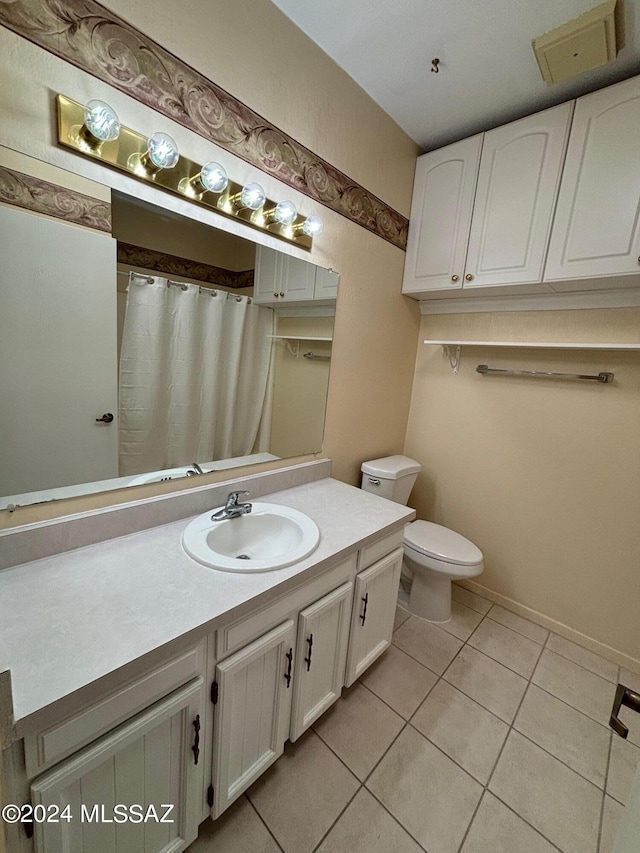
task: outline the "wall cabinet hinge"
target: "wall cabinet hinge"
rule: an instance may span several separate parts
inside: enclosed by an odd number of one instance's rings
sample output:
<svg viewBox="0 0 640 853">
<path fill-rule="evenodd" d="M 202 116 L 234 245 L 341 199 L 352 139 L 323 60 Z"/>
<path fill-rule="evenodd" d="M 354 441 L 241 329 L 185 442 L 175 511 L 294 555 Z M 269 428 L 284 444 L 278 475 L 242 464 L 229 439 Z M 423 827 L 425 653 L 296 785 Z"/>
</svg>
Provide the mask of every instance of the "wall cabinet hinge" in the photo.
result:
<svg viewBox="0 0 640 853">
<path fill-rule="evenodd" d="M 209 807 L 212 808 L 214 803 L 214 789 L 213 785 L 210 785 L 207 792 L 207 802 Z"/>
<path fill-rule="evenodd" d="M 217 704 L 218 700 L 219 691 L 217 682 L 213 681 L 211 685 L 211 700 L 214 705 Z"/>
</svg>

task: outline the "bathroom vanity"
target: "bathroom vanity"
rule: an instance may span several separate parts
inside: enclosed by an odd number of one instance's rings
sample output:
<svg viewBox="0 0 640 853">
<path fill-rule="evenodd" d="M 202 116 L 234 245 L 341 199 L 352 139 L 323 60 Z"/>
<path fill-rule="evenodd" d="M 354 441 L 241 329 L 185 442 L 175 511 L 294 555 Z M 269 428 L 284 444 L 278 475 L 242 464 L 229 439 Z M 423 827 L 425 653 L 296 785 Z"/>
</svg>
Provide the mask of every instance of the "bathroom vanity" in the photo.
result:
<svg viewBox="0 0 640 853">
<path fill-rule="evenodd" d="M 0 664 L 12 674 L 13 719 L 3 728 L 3 802 L 34 807 L 33 822 L 7 826 L 7 844 L 12 853 L 67 853 L 119 851 L 178 853 L 196 838 L 199 823 L 209 815 L 216 818 L 279 757 L 287 740 L 296 740 L 390 644 L 402 556 L 403 529 L 414 511 L 328 478 L 328 462 L 320 461 L 143 501 L 45 525 L 32 525 L 0 536 L 0 555 L 14 563 L 27 548 L 51 551 L 36 561 L 0 571 Z M 221 505 L 231 488 L 250 489 L 252 498 L 305 512 L 320 528 L 320 544 L 310 556 L 287 568 L 254 574 L 219 572 L 191 560 L 179 543 L 191 516 Z M 53 553 L 51 541 L 65 542 L 63 553 Z M 97 541 L 78 547 L 88 536 Z"/>
</svg>

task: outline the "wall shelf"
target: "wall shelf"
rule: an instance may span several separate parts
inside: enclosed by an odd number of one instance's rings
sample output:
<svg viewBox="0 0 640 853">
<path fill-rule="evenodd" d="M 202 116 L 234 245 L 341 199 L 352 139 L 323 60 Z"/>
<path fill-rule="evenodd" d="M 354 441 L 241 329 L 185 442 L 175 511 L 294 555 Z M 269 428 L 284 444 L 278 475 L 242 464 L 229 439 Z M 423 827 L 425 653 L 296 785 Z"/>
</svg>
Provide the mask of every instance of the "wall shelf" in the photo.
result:
<svg viewBox="0 0 640 853">
<path fill-rule="evenodd" d="M 425 339 L 423 343 L 429 345 L 453 346 L 458 347 L 467 346 L 496 347 L 550 349 L 581 350 L 620 351 L 640 351 L 640 343 L 586 343 L 564 342 L 527 342 L 505 341 L 453 340 Z"/>
<path fill-rule="evenodd" d="M 332 342 L 333 338 L 329 337 L 308 336 L 288 335 L 268 335 L 267 337 L 272 339 L 279 340 L 290 340 L 305 341 L 328 342 Z"/>
<path fill-rule="evenodd" d="M 426 339 L 422 342 L 427 345 L 442 346 L 445 354 L 454 373 L 458 373 L 460 365 L 461 350 L 464 346 L 538 349 L 586 351 L 640 351 L 640 343 L 591 343 L 569 342 L 533 342 L 511 341 L 493 341 L 442 339 Z M 455 347 L 455 354 L 451 355 L 450 348 Z"/>
</svg>

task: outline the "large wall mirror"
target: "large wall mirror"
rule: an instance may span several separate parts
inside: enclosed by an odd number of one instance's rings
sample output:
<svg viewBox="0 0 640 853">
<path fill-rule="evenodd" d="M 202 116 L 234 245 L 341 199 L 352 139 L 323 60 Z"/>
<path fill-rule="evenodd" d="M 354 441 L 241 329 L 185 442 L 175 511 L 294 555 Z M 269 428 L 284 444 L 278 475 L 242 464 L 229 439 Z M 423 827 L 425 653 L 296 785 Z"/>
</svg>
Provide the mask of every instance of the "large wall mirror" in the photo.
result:
<svg viewBox="0 0 640 853">
<path fill-rule="evenodd" d="M 2 309 L 0 319 L 0 507 L 20 506 L 77 495 L 184 477 L 197 477 L 200 473 L 318 452 L 322 446 L 338 275 L 310 263 L 116 192 L 112 194 L 112 237 L 12 207 L 0 206 Z"/>
</svg>

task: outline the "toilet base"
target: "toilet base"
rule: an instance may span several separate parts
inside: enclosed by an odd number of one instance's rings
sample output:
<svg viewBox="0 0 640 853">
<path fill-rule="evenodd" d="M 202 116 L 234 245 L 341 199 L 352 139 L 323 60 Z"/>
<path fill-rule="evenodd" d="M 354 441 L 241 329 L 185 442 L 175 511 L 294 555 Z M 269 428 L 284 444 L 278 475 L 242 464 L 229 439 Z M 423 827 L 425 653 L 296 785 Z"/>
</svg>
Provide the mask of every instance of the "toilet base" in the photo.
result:
<svg viewBox="0 0 640 853">
<path fill-rule="evenodd" d="M 408 604 L 410 612 L 429 621 L 439 623 L 446 622 L 451 619 L 451 577 L 434 572 L 414 572 Z"/>
</svg>

